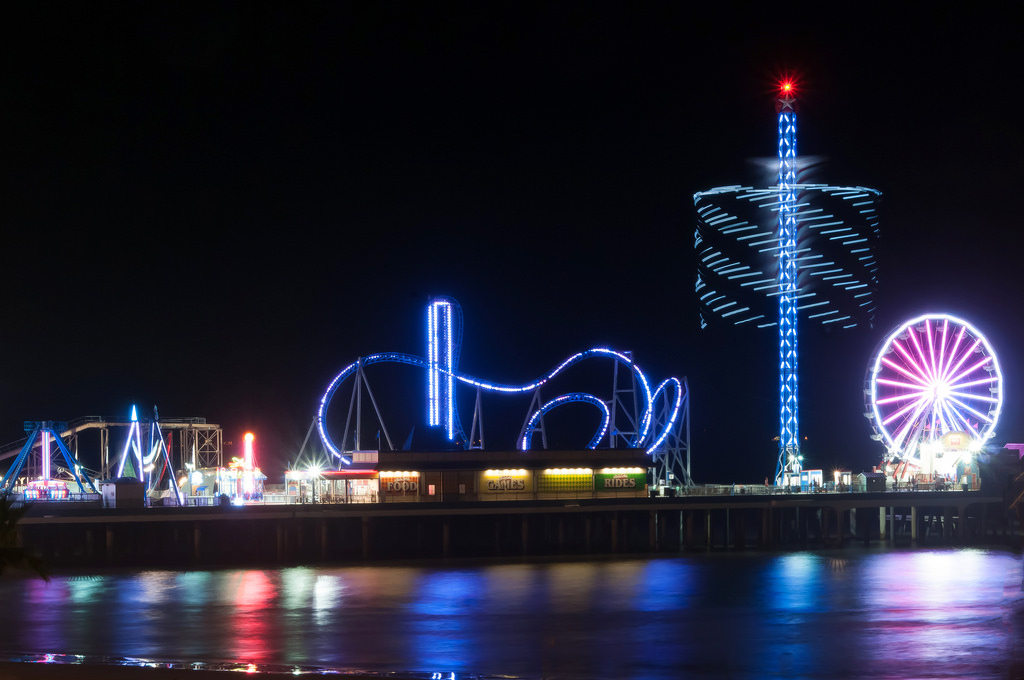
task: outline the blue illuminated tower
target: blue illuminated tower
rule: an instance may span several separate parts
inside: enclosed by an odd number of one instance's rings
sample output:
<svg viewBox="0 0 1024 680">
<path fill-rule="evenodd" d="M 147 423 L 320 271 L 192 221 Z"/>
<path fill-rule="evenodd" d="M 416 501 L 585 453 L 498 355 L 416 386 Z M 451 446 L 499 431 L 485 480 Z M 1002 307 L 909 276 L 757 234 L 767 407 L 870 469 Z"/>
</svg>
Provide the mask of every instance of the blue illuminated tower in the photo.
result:
<svg viewBox="0 0 1024 680">
<path fill-rule="evenodd" d="M 439 297 L 431 300 L 427 310 L 427 323 L 428 425 L 432 427 L 442 427 L 448 440 L 464 442 L 465 437 L 458 414 L 454 391 L 461 345 L 463 320 L 461 308 L 455 300 L 447 297 Z"/>
<path fill-rule="evenodd" d="M 694 193 L 697 222 L 694 241 L 697 257 L 697 293 L 702 329 L 715 322 L 760 329 L 778 326 L 780 425 L 775 484 L 798 483 L 802 464 L 798 401 L 798 317 L 830 329 L 849 329 L 874 323 L 879 268 L 874 253 L 880 236 L 879 217 L 876 207 L 882 195 L 878 190 L 860 186 L 834 186 L 800 181 L 796 148 L 796 92 L 792 81 L 781 82 L 776 100 L 778 119 L 778 182 L 771 186 L 728 185 Z"/>
<path fill-rule="evenodd" d="M 799 473 L 800 463 L 798 396 L 798 339 L 797 326 L 798 298 L 796 188 L 797 181 L 796 162 L 796 110 L 793 84 L 788 81 L 782 83 L 776 103 L 778 115 L 778 249 L 779 338 L 780 356 L 780 424 L 779 455 L 774 483 L 780 484 L 785 473 Z"/>
</svg>

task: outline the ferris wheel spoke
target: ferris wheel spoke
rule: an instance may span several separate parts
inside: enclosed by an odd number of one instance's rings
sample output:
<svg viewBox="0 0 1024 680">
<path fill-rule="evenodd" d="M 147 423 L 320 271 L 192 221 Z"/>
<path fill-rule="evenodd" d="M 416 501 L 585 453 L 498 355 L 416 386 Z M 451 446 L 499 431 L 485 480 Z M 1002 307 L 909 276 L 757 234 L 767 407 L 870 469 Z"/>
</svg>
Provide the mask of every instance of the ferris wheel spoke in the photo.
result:
<svg viewBox="0 0 1024 680">
<path fill-rule="evenodd" d="M 947 394 L 949 398 L 958 397 L 960 398 L 989 403 L 998 403 L 998 398 L 974 394 L 967 392 L 951 391 Z"/>
<path fill-rule="evenodd" d="M 911 393 L 907 393 L 881 399 L 877 399 L 875 403 L 879 405 L 886 405 L 908 401 L 906 400 L 911 399 L 916 400 L 922 398 L 925 394 L 925 390 L 920 390 Z"/>
<path fill-rule="evenodd" d="M 930 374 L 933 378 L 938 375 L 935 352 L 934 341 L 934 337 L 930 320 L 926 320 L 925 325 L 925 332 L 927 343 L 929 359 Z"/>
<path fill-rule="evenodd" d="M 968 416 L 973 416 L 979 420 L 989 423 L 993 421 L 990 416 L 974 407 L 970 402 L 955 398 L 949 397 L 945 406 L 955 412 L 962 420 L 967 421 Z"/>
<path fill-rule="evenodd" d="M 983 385 L 987 385 L 998 382 L 998 377 L 994 376 L 990 376 L 988 377 L 973 381 L 959 383 L 951 386 L 951 393 L 957 393 L 956 390 L 960 390 L 969 387 L 973 387 Z M 981 399 L 989 399 L 993 401 L 998 401 L 998 399 L 991 397 L 986 397 L 971 394 L 972 398 Z"/>
<path fill-rule="evenodd" d="M 927 404 L 929 400 L 927 397 L 920 397 L 913 402 L 889 414 L 888 417 L 883 420 L 883 425 L 888 425 L 904 416 L 909 412 L 913 411 L 916 413 L 920 412 Z"/>
<path fill-rule="evenodd" d="M 921 415 L 930 404 L 929 400 L 922 399 L 915 405 L 912 415 L 903 419 L 900 425 L 895 428 L 895 433 L 893 437 L 894 442 L 899 442 L 902 449 L 902 443 L 909 432 L 922 426 L 921 419 Z M 909 409 L 904 409 L 904 413 Z"/>
<path fill-rule="evenodd" d="M 936 410 L 941 426 L 938 431 L 945 433 L 959 429 L 958 424 L 964 420 L 959 414 L 946 403 L 942 401 Z"/>
<path fill-rule="evenodd" d="M 959 399 L 950 399 L 963 409 L 973 414 L 983 421 L 990 423 L 993 421 L 990 416 L 979 411 L 972 407 L 967 403 Z"/>
<path fill-rule="evenodd" d="M 963 365 L 975 352 L 980 344 L 980 340 L 976 340 L 971 346 L 964 351 L 955 365 L 951 367 L 947 374 L 951 376 L 957 374 Z M 949 382 L 955 382 L 958 378 L 951 378 Z M 986 361 L 991 357 L 986 357 Z"/>
<path fill-rule="evenodd" d="M 914 437 L 908 437 L 912 432 L 916 433 L 923 430 L 924 424 L 919 418 L 921 411 L 917 411 L 914 417 L 906 419 L 902 425 L 897 430 L 893 438 L 894 448 L 898 451 L 904 450 L 904 443 L 909 439 L 918 439 L 915 433 Z"/>
<path fill-rule="evenodd" d="M 927 372 L 905 347 L 897 340 L 893 340 L 893 346 L 897 352 L 905 361 L 911 367 L 901 366 L 890 359 L 883 358 L 882 362 L 897 370 L 899 370 L 912 379 L 926 385 L 928 379 Z"/>
<path fill-rule="evenodd" d="M 953 431 L 959 429 L 967 431 L 977 437 L 979 436 L 978 428 L 971 424 L 971 422 L 961 413 L 955 409 L 950 408 L 949 410 L 954 419 L 952 423 L 949 431 Z"/>
<path fill-rule="evenodd" d="M 955 384 L 973 374 L 979 369 L 991 361 L 991 357 L 984 357 L 969 368 L 960 373 L 955 377 L 948 381 L 951 384 Z"/>
<path fill-rule="evenodd" d="M 928 371 L 927 357 L 926 357 L 918 339 L 916 331 L 911 327 L 909 330 L 909 337 L 918 357 L 918 364 L 921 366 L 920 371 L 923 376 L 930 380 L 934 376 Z"/>
<path fill-rule="evenodd" d="M 972 354 L 976 352 L 981 341 L 980 339 L 975 339 L 967 346 L 961 347 L 960 343 L 964 342 L 963 337 L 965 333 L 965 329 L 961 329 L 961 333 L 958 339 L 957 351 L 950 359 L 946 372 L 947 376 L 952 375 L 969 359 Z"/>
<path fill-rule="evenodd" d="M 929 390 L 929 386 L 924 384 L 916 383 L 911 383 L 900 381 L 894 379 L 878 378 L 876 382 L 881 385 L 890 386 L 918 392 L 925 392 Z"/>
<path fill-rule="evenodd" d="M 923 387 L 928 387 L 928 379 L 921 374 L 916 374 L 906 367 L 901 365 L 886 358 L 884 358 L 881 362 L 895 371 L 905 376 L 919 385 Z"/>
<path fill-rule="evenodd" d="M 954 364 L 958 357 L 963 357 L 967 356 L 968 352 L 960 353 L 961 344 L 966 330 L 966 326 L 961 326 L 955 337 L 952 348 L 949 350 L 948 358 L 942 366 L 939 378 L 944 379 L 948 379 L 949 375 L 956 370 Z M 957 363 L 958 367 L 962 361 Z"/>
<path fill-rule="evenodd" d="M 949 325 L 948 319 L 944 319 L 942 324 L 941 337 L 941 341 L 939 347 L 939 355 L 937 365 L 936 375 L 941 378 L 943 376 L 945 367 L 945 354 L 947 343 L 947 337 Z"/>
<path fill-rule="evenodd" d="M 912 390 L 920 392 L 927 391 L 929 387 L 928 385 L 917 383 L 911 383 L 885 378 L 878 378 L 876 382 L 881 385 L 884 385 Z"/>
<path fill-rule="evenodd" d="M 933 400 L 929 405 L 924 419 L 927 420 L 928 426 L 927 428 L 933 433 L 942 429 L 944 422 L 943 415 L 941 409 L 941 404 Z"/>
</svg>

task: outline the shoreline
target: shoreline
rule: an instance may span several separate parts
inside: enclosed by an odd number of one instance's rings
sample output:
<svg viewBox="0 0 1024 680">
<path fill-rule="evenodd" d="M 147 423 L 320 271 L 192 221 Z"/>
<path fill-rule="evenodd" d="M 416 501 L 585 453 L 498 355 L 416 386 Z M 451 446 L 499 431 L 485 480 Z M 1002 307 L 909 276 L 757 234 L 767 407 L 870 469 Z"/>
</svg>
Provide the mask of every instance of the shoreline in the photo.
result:
<svg viewBox="0 0 1024 680">
<path fill-rule="evenodd" d="M 431 674 L 397 672 L 373 673 L 362 671 L 347 671 L 329 668 L 274 667 L 240 664 L 194 664 L 140 661 L 132 663 L 96 660 L 83 662 L 43 661 L 44 655 L 25 655 L 25 661 L 0 660 L 0 680 L 44 680 L 52 678 L 73 678 L 77 680 L 135 680 L 158 677 L 164 680 L 212 680 L 225 677 L 225 673 L 245 673 L 249 675 L 277 677 L 293 676 L 341 676 L 350 680 L 426 680 Z"/>
</svg>

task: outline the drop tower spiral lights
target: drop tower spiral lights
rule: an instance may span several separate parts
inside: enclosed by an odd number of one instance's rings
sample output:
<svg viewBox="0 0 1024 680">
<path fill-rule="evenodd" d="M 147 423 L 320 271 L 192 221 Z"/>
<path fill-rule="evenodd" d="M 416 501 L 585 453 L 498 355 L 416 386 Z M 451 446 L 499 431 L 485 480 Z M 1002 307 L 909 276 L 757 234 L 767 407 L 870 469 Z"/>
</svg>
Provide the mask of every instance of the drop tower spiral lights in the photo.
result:
<svg viewBox="0 0 1024 680">
<path fill-rule="evenodd" d="M 876 207 L 881 192 L 860 186 L 832 186 L 802 182 L 796 147 L 796 87 L 791 79 L 781 82 L 775 103 L 778 119 L 777 186 L 763 187 L 732 185 L 695 193 L 697 270 L 696 285 L 702 328 L 714 321 L 765 328 L 778 325 L 780 415 L 775 485 L 783 484 L 787 477 L 799 475 L 802 465 L 798 396 L 798 317 L 832 328 L 845 329 L 874 323 L 877 264 L 874 251 L 880 233 Z"/>
</svg>

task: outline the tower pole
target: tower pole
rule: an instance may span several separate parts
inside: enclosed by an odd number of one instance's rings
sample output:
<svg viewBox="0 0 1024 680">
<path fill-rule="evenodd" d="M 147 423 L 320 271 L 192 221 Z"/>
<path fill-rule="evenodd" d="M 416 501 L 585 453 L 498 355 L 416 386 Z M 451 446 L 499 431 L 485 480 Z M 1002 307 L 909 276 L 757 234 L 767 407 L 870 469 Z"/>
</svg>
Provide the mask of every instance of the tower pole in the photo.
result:
<svg viewBox="0 0 1024 680">
<path fill-rule="evenodd" d="M 796 251 L 798 225 L 796 215 L 796 117 L 794 85 L 787 80 L 781 86 L 776 102 L 778 117 L 778 146 L 779 168 L 778 180 L 779 200 L 778 232 L 779 236 L 779 262 L 778 275 L 779 297 L 780 397 L 780 423 L 779 454 L 775 479 L 776 485 L 782 484 L 785 473 L 800 473 L 800 453 L 798 407 L 797 301 L 798 289 Z"/>
</svg>

